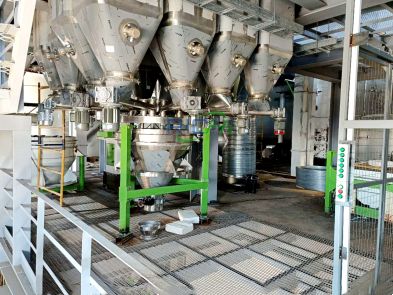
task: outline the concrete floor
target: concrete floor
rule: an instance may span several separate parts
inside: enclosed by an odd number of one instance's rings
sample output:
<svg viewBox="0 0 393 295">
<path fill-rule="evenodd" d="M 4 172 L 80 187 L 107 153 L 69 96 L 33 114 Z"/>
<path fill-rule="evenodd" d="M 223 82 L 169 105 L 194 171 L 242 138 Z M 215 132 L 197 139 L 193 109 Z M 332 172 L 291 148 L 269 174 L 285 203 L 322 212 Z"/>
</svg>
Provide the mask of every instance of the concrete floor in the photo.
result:
<svg viewBox="0 0 393 295">
<path fill-rule="evenodd" d="M 224 191 L 219 191 L 218 197 L 219 201 L 218 208 L 224 211 L 238 211 L 243 212 L 255 219 L 296 229 L 308 234 L 314 235 L 329 240 L 333 240 L 334 218 L 325 214 L 323 210 L 324 201 L 322 193 L 300 189 L 296 187 L 295 179 L 285 178 L 275 176 L 268 174 L 261 174 L 259 177 L 261 181 L 261 185 L 256 194 L 248 194 L 241 191 L 236 192 Z"/>
</svg>

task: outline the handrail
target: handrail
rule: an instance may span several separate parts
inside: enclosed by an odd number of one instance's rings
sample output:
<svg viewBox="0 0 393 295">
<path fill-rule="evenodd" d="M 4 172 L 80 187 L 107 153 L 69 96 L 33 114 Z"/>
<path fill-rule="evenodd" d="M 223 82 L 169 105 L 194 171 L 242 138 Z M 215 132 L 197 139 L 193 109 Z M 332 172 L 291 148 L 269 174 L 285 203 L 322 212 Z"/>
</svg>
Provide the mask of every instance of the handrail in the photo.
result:
<svg viewBox="0 0 393 295">
<path fill-rule="evenodd" d="M 68 211 L 39 191 L 27 181 L 23 180 L 18 181 L 33 193 L 32 194 L 38 198 L 37 219 L 32 216 L 30 218 L 37 226 L 37 258 L 39 257 L 39 250 L 43 251 L 38 244 L 40 235 L 42 239 L 46 236 L 56 248 L 57 247 L 60 251 L 81 274 L 81 282 L 82 294 L 91 294 L 91 290 L 87 287 L 91 284 L 100 294 L 107 294 L 103 287 L 95 280 L 91 277 L 91 245 L 93 240 L 99 244 L 107 250 L 113 255 L 150 284 L 156 290 L 158 294 L 191 294 L 192 291 L 183 285 L 170 283 L 163 279 L 147 266 L 140 262 L 140 259 L 131 254 L 126 252 L 109 240 L 96 230 Z M 82 255 L 81 264 L 79 264 L 55 238 L 43 227 L 44 223 L 45 209 L 45 205 L 47 205 L 56 211 L 82 231 Z M 48 266 L 42 260 L 41 265 L 47 269 Z M 57 284 L 60 280 L 55 280 Z M 64 289 L 64 285 L 59 287 Z"/>
</svg>

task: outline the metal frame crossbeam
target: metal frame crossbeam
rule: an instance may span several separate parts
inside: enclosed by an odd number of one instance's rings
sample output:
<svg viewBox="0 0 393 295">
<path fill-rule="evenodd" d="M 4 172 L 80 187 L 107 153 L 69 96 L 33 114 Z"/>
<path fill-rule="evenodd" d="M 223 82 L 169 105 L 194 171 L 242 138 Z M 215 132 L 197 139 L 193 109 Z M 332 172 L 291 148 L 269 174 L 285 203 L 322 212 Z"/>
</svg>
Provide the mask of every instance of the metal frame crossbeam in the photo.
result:
<svg viewBox="0 0 393 295">
<path fill-rule="evenodd" d="M 286 18 L 284 18 L 276 14 L 275 11 L 270 11 L 260 6 L 248 1 L 238 0 L 224 0 L 220 1 L 214 0 L 187 0 L 190 2 L 198 6 L 206 9 L 220 15 L 225 15 L 236 21 L 238 21 L 253 27 L 258 30 L 264 30 L 274 34 L 284 30 L 288 32 L 303 33 L 303 26 L 300 24 Z M 236 14 L 240 17 L 235 17 Z M 231 12 L 231 14 L 227 13 Z"/>
</svg>

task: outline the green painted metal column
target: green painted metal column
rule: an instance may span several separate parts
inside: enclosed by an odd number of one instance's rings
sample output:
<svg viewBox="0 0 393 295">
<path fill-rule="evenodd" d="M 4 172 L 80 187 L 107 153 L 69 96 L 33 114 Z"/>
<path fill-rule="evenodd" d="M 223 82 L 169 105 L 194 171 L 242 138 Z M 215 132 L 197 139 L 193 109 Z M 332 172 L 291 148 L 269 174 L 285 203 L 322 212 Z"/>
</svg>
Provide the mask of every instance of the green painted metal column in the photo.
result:
<svg viewBox="0 0 393 295">
<path fill-rule="evenodd" d="M 115 165 L 114 160 L 114 156 L 115 148 L 114 144 L 110 143 L 107 143 L 106 146 L 106 154 L 107 152 L 106 159 L 107 165 L 112 166 L 114 166 Z"/>
<path fill-rule="evenodd" d="M 208 183 L 209 181 L 209 171 L 210 149 L 210 127 L 204 129 L 203 134 L 202 159 L 202 169 L 201 180 Z M 205 189 L 201 189 L 200 210 L 201 215 L 201 219 L 207 219 L 208 211 L 208 188 L 209 190 L 208 184 Z"/>
<path fill-rule="evenodd" d="M 78 190 L 81 191 L 85 189 L 85 156 L 81 155 L 83 156 L 79 156 L 79 181 Z"/>
<path fill-rule="evenodd" d="M 131 170 L 130 172 L 131 155 L 132 126 L 124 123 L 122 123 L 120 129 L 120 140 L 121 138 L 120 147 L 121 156 L 120 163 L 120 176 L 119 199 L 119 228 L 121 234 L 125 234 L 129 233 L 130 215 L 130 202 L 128 198 L 127 194 L 130 189 L 134 189 L 134 181 L 131 180 Z"/>
<path fill-rule="evenodd" d="M 337 152 L 333 151 L 328 151 L 327 154 L 326 165 L 326 169 L 325 190 L 325 204 L 324 209 L 325 213 L 330 214 L 333 210 L 333 200 L 332 191 L 335 189 L 336 185 L 336 169 L 333 168 L 333 159 Z"/>
</svg>

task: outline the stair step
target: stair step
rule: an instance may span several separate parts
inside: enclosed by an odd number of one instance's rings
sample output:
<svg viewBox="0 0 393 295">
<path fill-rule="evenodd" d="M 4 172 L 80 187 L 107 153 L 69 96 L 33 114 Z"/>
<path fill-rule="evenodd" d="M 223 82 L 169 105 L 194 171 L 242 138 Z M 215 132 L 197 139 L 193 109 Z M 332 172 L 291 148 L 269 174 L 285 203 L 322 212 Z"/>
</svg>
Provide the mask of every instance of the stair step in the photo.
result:
<svg viewBox="0 0 393 295">
<path fill-rule="evenodd" d="M 0 270 L 6 282 L 6 285 L 11 292 L 11 294 L 21 294 L 21 295 L 25 294 L 25 291 L 22 286 L 19 280 L 12 267 L 8 262 L 5 262 L 0 264 Z"/>
</svg>

